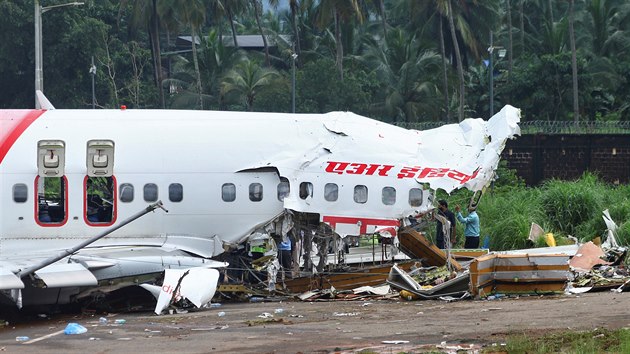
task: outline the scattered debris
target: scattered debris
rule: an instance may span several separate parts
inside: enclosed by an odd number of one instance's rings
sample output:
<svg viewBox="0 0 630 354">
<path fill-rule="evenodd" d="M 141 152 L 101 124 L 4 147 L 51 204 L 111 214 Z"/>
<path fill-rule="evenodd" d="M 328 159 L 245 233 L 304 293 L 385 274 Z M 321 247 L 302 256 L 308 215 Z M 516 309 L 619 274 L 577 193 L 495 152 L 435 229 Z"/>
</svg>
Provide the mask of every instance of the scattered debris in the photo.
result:
<svg viewBox="0 0 630 354">
<path fill-rule="evenodd" d="M 339 313 L 335 312 L 334 311 L 333 316 L 338 317 L 355 316 L 361 315 L 360 314 L 359 312 L 345 313 Z"/>
<path fill-rule="evenodd" d="M 468 291 L 469 281 L 469 273 L 465 271 L 459 274 L 455 273 L 453 274 L 440 268 L 432 268 L 428 275 L 420 270 L 416 271 L 417 279 L 423 279 L 423 284 L 419 283 L 408 273 L 394 265 L 387 280 L 392 287 L 409 292 L 421 299 L 435 299 L 444 296 L 462 296 Z M 412 295 L 410 299 L 415 299 Z"/>
<path fill-rule="evenodd" d="M 497 293 L 506 294 L 530 294 L 563 293 L 569 274 L 569 268 L 568 264 L 569 256 L 564 254 L 498 254 L 494 253 L 475 259 L 470 265 L 470 291 L 472 295 L 484 298 Z"/>
<path fill-rule="evenodd" d="M 68 323 L 68 324 L 64 330 L 64 334 L 69 335 L 82 334 L 87 332 L 87 329 L 81 325 L 77 323 Z"/>
<path fill-rule="evenodd" d="M 380 343 L 387 344 L 405 344 L 410 342 L 407 340 L 385 340 Z"/>
</svg>

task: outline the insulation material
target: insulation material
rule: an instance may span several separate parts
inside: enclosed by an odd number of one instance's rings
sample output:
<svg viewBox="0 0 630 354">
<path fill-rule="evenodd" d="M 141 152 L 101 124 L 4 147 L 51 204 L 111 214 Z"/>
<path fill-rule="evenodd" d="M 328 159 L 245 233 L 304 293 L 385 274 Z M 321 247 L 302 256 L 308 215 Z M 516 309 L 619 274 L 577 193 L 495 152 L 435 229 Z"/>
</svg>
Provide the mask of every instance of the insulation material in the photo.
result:
<svg viewBox="0 0 630 354">
<path fill-rule="evenodd" d="M 594 244 L 594 243 L 590 241 L 580 246 L 576 254 L 569 262 L 570 267 L 578 271 L 586 272 L 592 269 L 596 265 L 608 265 L 612 263 L 606 261 L 602 259 L 605 255 L 602 249 Z"/>
<path fill-rule="evenodd" d="M 491 254 L 475 259 L 470 265 L 470 291 L 473 296 L 484 297 L 497 293 L 504 294 L 530 294 L 553 293 L 562 293 L 569 276 L 568 255 L 560 254 L 540 254 L 536 255 L 526 254 Z"/>
</svg>

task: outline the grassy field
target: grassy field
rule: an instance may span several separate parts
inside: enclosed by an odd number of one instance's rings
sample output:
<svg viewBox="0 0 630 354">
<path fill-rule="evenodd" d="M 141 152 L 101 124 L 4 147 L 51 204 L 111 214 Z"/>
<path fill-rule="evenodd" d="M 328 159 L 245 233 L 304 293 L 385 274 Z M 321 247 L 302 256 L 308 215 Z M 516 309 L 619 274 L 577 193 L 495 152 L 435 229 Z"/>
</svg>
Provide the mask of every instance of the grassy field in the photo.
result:
<svg viewBox="0 0 630 354">
<path fill-rule="evenodd" d="M 618 226 L 618 241 L 623 245 L 630 245 L 630 186 L 623 185 L 615 186 L 601 181 L 596 175 L 587 173 L 577 180 L 573 181 L 550 180 L 538 187 L 526 187 L 513 171 L 508 169 L 502 164 L 497 172 L 498 177 L 491 187 L 486 190 L 477 210 L 481 223 L 482 245 L 485 238 L 489 237 L 490 249 L 494 251 L 516 249 L 544 245 L 544 240 L 540 240 L 533 246 L 527 238 L 532 223 L 536 223 L 542 227 L 546 233 L 553 233 L 558 245 L 572 243 L 568 236 L 573 236 L 583 242 L 605 235 L 606 227 L 602 217 L 602 212 L 607 209 Z M 449 195 L 438 192 L 436 198 L 448 200 L 451 211 L 459 203 L 464 210 L 472 194 L 466 190 L 461 190 Z M 463 228 L 459 222 L 457 227 L 458 239 L 458 248 L 463 246 Z M 430 234 L 435 230 L 428 230 Z"/>
<path fill-rule="evenodd" d="M 630 353 L 630 330 L 626 329 L 611 330 L 603 329 L 595 329 L 590 331 L 566 331 L 548 334 L 539 337 L 535 337 L 529 334 L 516 334 L 508 338 L 504 346 L 492 347 L 486 348 L 482 353 L 526 353 L 530 354 L 541 353 L 570 353 L 574 354 L 589 353 Z"/>
</svg>

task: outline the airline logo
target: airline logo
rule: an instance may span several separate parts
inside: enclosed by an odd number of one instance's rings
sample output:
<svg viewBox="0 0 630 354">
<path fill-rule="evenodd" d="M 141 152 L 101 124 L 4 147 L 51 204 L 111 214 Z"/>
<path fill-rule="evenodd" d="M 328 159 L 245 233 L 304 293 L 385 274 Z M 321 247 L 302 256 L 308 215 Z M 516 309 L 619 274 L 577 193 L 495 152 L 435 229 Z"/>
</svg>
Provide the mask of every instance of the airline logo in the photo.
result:
<svg viewBox="0 0 630 354">
<path fill-rule="evenodd" d="M 448 168 L 419 167 L 419 166 L 408 167 L 406 166 L 396 170 L 394 165 L 368 164 L 362 163 L 344 162 L 328 161 L 325 170 L 328 173 L 355 175 L 377 176 L 381 176 L 385 177 L 394 176 L 399 179 L 410 178 L 420 179 L 441 178 L 449 178 L 458 181 L 461 185 L 476 177 L 480 169 L 476 169 L 471 175 Z"/>
</svg>

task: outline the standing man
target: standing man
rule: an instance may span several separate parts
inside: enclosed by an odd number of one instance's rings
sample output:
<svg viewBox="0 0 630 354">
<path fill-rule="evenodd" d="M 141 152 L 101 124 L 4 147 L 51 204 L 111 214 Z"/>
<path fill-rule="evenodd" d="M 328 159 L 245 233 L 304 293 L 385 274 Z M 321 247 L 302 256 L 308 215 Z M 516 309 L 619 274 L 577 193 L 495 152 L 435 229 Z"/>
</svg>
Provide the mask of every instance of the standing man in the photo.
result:
<svg viewBox="0 0 630 354">
<path fill-rule="evenodd" d="M 457 213 L 457 218 L 465 227 L 464 233 L 465 239 L 465 249 L 475 249 L 479 248 L 480 225 L 479 218 L 474 208 L 470 207 L 468 209 L 469 213 L 467 217 L 463 217 L 460 211 L 461 209 L 460 205 L 456 205 L 455 209 Z"/>
<path fill-rule="evenodd" d="M 446 200 L 438 200 L 438 214 L 445 217 L 450 223 L 450 236 L 451 248 L 456 242 L 456 236 L 455 232 L 456 226 L 455 216 L 453 212 L 448 209 L 448 204 Z M 438 248 L 445 249 L 444 230 L 442 222 L 438 219 L 436 219 L 436 243 Z"/>
<path fill-rule="evenodd" d="M 283 238 L 280 243 L 278 249 L 279 255 L 279 260 L 281 265 L 283 269 L 283 274 L 289 278 L 292 278 L 292 245 L 290 237 L 287 234 L 286 238 Z"/>
</svg>

